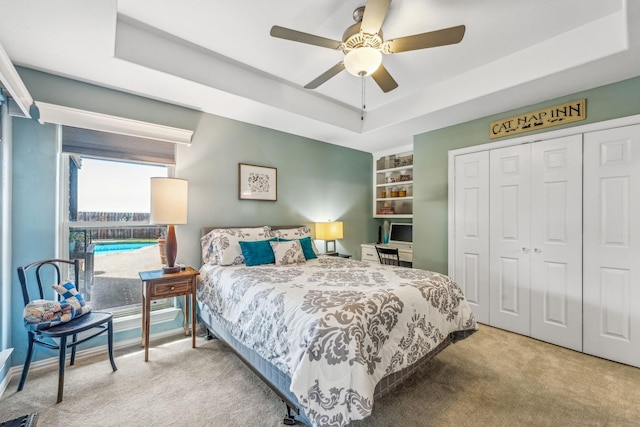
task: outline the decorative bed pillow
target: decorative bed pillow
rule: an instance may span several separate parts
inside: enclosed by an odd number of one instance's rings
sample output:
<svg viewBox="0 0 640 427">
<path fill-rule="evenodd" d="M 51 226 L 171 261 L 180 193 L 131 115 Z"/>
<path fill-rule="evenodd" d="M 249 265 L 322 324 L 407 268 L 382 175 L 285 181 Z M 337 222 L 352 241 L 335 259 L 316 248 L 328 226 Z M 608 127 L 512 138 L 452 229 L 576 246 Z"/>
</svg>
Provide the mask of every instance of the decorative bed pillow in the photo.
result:
<svg viewBox="0 0 640 427">
<path fill-rule="evenodd" d="M 278 241 L 271 241 L 270 244 L 273 250 L 276 265 L 283 265 L 301 263 L 305 263 L 305 258 L 299 240 L 286 241 L 280 240 Z"/>
<path fill-rule="evenodd" d="M 242 241 L 251 241 L 264 240 L 270 237 L 270 227 L 265 226 L 254 228 L 224 228 L 214 229 L 201 239 L 203 260 L 206 263 L 224 265 L 230 265 L 241 264 L 245 262 L 239 242 Z"/>
<path fill-rule="evenodd" d="M 311 231 L 309 227 L 305 226 L 301 226 L 301 227 L 286 229 L 271 230 L 271 237 L 277 237 L 281 239 L 286 239 L 291 240 L 298 239 L 302 239 L 309 236 L 311 247 L 316 257 L 319 253 L 311 237 Z"/>
<path fill-rule="evenodd" d="M 53 289 L 63 298 L 63 302 L 65 302 L 72 306 L 74 310 L 73 318 L 78 317 L 90 312 L 91 308 L 87 306 L 81 293 L 79 293 L 73 283 L 67 281 L 66 283 L 59 285 L 52 285 Z"/>
<path fill-rule="evenodd" d="M 26 305 L 23 312 L 23 316 L 25 324 L 30 330 L 45 330 L 71 320 L 74 315 L 74 309 L 69 303 L 62 301 L 53 301 L 40 299 L 31 301 Z"/>
<path fill-rule="evenodd" d="M 301 239 L 297 239 L 300 243 L 304 256 L 306 260 L 312 259 L 316 259 L 318 257 L 314 251 L 314 246 L 311 237 L 305 237 Z M 280 241 L 291 241 L 290 239 L 274 238 Z M 296 240 L 295 238 L 291 240 Z"/>
<path fill-rule="evenodd" d="M 239 242 L 246 266 L 252 266 L 275 263 L 274 253 L 269 242 L 277 241 L 277 238 L 273 238 L 269 240 L 245 241 L 241 241 Z"/>
<path fill-rule="evenodd" d="M 217 254 L 214 250 L 213 239 L 216 233 L 212 230 L 200 239 L 201 243 L 202 255 L 202 259 L 204 263 L 217 264 Z"/>
</svg>

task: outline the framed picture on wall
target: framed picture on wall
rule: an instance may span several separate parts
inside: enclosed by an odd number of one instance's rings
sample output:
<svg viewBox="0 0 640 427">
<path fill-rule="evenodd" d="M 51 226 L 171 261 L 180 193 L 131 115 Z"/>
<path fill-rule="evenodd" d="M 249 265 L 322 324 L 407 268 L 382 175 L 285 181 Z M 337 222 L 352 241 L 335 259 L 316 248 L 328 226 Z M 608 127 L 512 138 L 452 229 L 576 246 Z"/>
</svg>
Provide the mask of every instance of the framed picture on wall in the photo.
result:
<svg viewBox="0 0 640 427">
<path fill-rule="evenodd" d="M 239 199 L 244 200 L 252 200 L 273 201 L 277 200 L 277 168 L 239 163 Z"/>
</svg>

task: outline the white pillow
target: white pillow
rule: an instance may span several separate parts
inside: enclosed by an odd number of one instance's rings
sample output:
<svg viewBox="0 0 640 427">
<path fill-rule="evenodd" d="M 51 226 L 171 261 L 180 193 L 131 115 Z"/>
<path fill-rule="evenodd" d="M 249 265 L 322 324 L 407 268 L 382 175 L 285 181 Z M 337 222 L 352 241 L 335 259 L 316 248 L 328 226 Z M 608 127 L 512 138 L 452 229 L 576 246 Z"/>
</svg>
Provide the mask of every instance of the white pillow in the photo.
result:
<svg viewBox="0 0 640 427">
<path fill-rule="evenodd" d="M 213 229 L 206 235 L 201 238 L 202 252 L 203 262 L 212 264 L 227 265 L 241 264 L 245 262 L 239 242 L 241 241 L 250 241 L 265 240 L 270 237 L 270 227 L 264 226 L 253 228 L 225 228 Z"/>
<path fill-rule="evenodd" d="M 282 265 L 304 263 L 306 262 L 299 240 L 292 240 L 290 241 L 271 241 L 270 244 L 274 253 L 275 261 L 275 265 Z"/>
<path fill-rule="evenodd" d="M 311 242 L 312 248 L 316 256 L 319 255 L 319 251 L 317 249 L 314 241 L 311 235 L 311 231 L 309 227 L 305 226 L 295 228 L 271 230 L 271 237 L 275 237 L 283 239 L 291 240 L 302 239 L 300 238 L 311 237 Z"/>
</svg>

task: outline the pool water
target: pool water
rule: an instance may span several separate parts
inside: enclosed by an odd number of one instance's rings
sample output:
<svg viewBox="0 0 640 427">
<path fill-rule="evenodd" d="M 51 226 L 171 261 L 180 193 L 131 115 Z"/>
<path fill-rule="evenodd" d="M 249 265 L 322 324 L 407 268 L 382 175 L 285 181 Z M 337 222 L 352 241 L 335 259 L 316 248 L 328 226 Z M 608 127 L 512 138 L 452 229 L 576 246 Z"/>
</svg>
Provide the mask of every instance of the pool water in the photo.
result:
<svg viewBox="0 0 640 427">
<path fill-rule="evenodd" d="M 157 242 L 133 242 L 129 243 L 119 242 L 115 242 L 113 243 L 98 243 L 95 245 L 94 254 L 99 255 L 120 253 L 127 252 L 150 246 L 157 245 Z"/>
</svg>

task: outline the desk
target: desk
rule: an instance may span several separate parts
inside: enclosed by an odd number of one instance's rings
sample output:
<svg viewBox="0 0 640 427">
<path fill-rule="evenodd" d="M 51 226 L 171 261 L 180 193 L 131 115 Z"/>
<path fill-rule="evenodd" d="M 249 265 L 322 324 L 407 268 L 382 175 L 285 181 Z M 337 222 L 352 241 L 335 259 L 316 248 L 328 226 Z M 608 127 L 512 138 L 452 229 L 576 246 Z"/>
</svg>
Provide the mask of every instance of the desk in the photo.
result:
<svg viewBox="0 0 640 427">
<path fill-rule="evenodd" d="M 379 259 L 375 247 L 377 246 L 398 249 L 399 253 L 399 257 L 401 262 L 411 266 L 413 257 L 412 252 L 412 247 L 410 246 L 383 244 L 369 243 L 361 244 L 361 260 L 370 262 L 375 263 L 379 263 Z"/>
<path fill-rule="evenodd" d="M 142 334 L 143 344 L 145 348 L 145 362 L 148 361 L 150 325 L 150 308 L 152 300 L 181 296 L 185 296 L 185 304 L 183 308 L 185 331 L 185 335 L 189 335 L 189 321 L 188 317 L 189 295 L 191 295 L 191 323 L 192 347 L 196 348 L 195 326 L 196 328 L 196 285 L 199 272 L 188 266 L 185 270 L 172 274 L 163 274 L 163 270 L 146 271 L 138 273 L 143 283 L 142 292 L 142 303 L 143 307 L 142 318 Z"/>
</svg>

